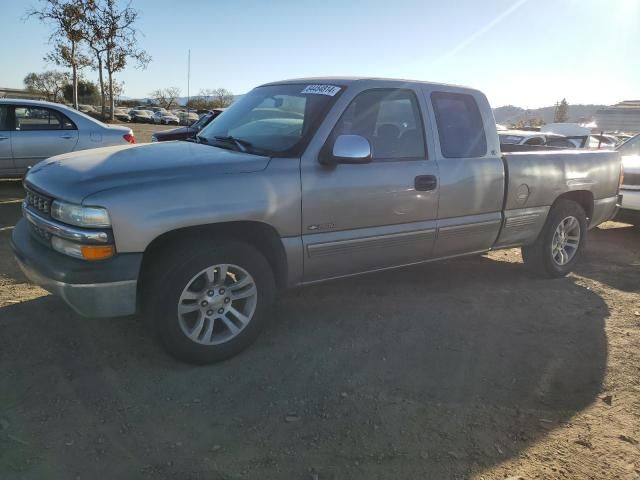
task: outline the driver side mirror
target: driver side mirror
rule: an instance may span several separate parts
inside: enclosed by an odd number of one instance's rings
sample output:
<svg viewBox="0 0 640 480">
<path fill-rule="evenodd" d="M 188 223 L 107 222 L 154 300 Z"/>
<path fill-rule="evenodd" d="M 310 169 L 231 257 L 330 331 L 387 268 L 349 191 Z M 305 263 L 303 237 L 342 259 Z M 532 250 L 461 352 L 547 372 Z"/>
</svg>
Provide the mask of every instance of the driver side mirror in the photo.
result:
<svg viewBox="0 0 640 480">
<path fill-rule="evenodd" d="M 358 135 L 339 135 L 334 142 L 331 154 L 325 155 L 321 157 L 321 163 L 326 165 L 349 164 L 361 164 L 370 163 L 372 159 L 372 151 L 370 143 L 365 137 Z"/>
</svg>

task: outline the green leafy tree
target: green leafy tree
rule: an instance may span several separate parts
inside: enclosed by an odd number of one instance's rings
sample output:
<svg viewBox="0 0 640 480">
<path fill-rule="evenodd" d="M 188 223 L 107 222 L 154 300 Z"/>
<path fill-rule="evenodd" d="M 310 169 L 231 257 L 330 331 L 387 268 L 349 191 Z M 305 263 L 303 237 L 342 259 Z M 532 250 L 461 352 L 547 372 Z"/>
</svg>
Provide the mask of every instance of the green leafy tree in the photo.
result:
<svg viewBox="0 0 640 480">
<path fill-rule="evenodd" d="M 78 102 L 84 104 L 96 105 L 100 100 L 100 92 L 98 86 L 93 82 L 86 80 L 78 80 L 77 94 Z M 63 87 L 63 94 L 65 101 L 72 102 L 73 94 L 73 88 L 71 84 L 68 84 Z"/>
<path fill-rule="evenodd" d="M 561 123 L 567 122 L 569 118 L 569 106 L 565 97 L 560 102 L 556 104 L 556 107 L 554 117 L 554 122 Z"/>
<path fill-rule="evenodd" d="M 70 83 L 70 77 L 68 73 L 56 71 L 47 71 L 42 73 L 30 73 L 26 75 L 23 81 L 26 89 L 31 92 L 40 94 L 49 101 L 58 102 L 63 100 L 63 88 Z"/>
</svg>

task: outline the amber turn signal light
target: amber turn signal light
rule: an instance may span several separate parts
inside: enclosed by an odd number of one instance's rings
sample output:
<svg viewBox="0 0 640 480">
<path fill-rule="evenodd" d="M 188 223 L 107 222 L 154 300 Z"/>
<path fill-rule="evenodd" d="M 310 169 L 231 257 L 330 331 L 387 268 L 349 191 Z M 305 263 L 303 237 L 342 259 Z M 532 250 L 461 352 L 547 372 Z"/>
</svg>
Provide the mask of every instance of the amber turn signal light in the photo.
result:
<svg viewBox="0 0 640 480">
<path fill-rule="evenodd" d="M 108 258 L 114 255 L 115 251 L 113 245 L 92 245 L 88 246 L 82 246 L 81 249 L 82 257 L 87 260 L 100 260 Z"/>
</svg>

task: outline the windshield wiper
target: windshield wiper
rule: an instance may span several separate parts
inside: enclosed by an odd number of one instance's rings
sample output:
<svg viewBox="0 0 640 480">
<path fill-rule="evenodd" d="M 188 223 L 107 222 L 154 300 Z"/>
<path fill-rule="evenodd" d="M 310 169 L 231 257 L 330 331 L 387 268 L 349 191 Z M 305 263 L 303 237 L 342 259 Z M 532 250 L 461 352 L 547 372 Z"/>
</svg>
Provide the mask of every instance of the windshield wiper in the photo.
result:
<svg viewBox="0 0 640 480">
<path fill-rule="evenodd" d="M 227 144 L 223 144 L 218 142 L 214 143 L 210 143 L 208 139 L 205 137 L 197 135 L 196 138 L 191 140 L 192 141 L 196 143 L 201 144 L 207 145 L 212 147 L 221 148 L 228 150 L 236 150 L 237 148 Z"/>
<path fill-rule="evenodd" d="M 250 142 L 246 140 L 231 136 L 213 136 L 219 142 L 224 142 L 232 144 L 241 152 L 246 153 L 262 156 L 271 156 L 273 153 L 273 151 L 260 147 L 255 146 Z"/>
<path fill-rule="evenodd" d="M 201 143 L 216 147 L 227 149 L 232 148 L 243 153 L 246 153 L 263 156 L 269 156 L 271 155 L 270 151 L 262 148 L 254 147 L 251 142 L 231 136 L 214 136 L 215 142 L 211 144 L 210 140 L 203 136 L 197 135 L 195 140 L 197 143 Z"/>
<path fill-rule="evenodd" d="M 253 147 L 252 143 L 232 136 L 215 136 L 214 138 L 219 141 L 226 142 L 234 143 L 240 151 L 245 152 L 249 149 L 252 149 Z"/>
</svg>

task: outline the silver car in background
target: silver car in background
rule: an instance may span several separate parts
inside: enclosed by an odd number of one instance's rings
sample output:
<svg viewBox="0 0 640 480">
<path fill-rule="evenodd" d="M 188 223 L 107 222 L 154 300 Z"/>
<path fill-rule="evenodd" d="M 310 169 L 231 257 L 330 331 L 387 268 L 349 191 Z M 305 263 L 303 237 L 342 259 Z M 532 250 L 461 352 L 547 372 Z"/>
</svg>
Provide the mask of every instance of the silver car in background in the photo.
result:
<svg viewBox="0 0 640 480">
<path fill-rule="evenodd" d="M 18 99 L 0 99 L 0 177 L 21 176 L 32 166 L 44 159 L 57 155 L 80 150 L 135 143 L 135 137 L 131 129 L 127 127 L 107 125 L 83 113 L 60 104 L 42 101 Z"/>
</svg>

